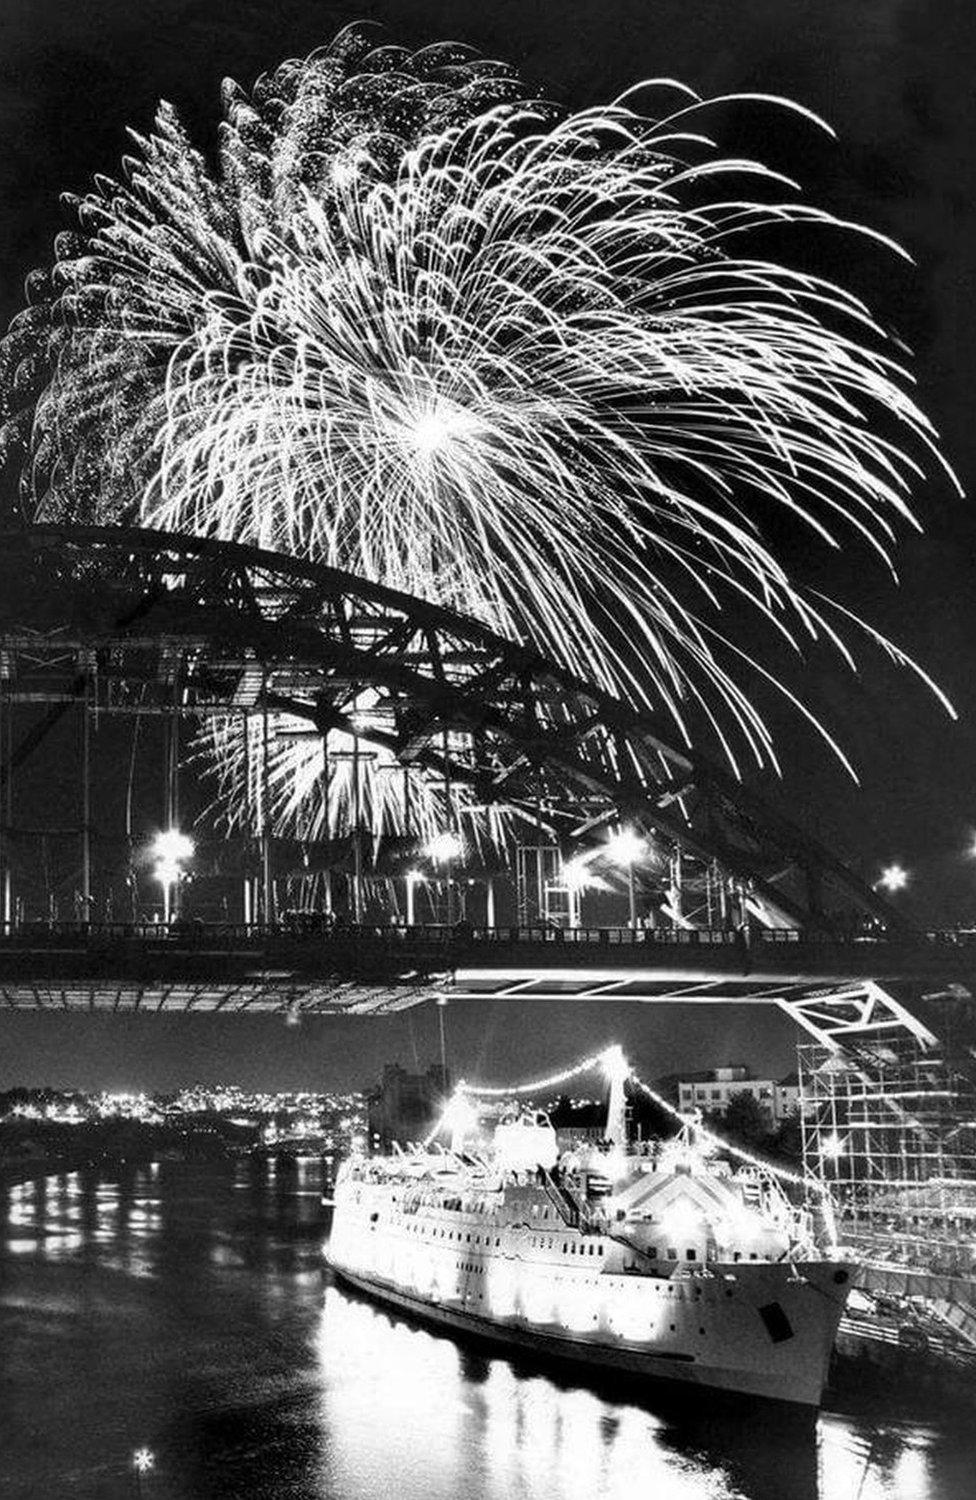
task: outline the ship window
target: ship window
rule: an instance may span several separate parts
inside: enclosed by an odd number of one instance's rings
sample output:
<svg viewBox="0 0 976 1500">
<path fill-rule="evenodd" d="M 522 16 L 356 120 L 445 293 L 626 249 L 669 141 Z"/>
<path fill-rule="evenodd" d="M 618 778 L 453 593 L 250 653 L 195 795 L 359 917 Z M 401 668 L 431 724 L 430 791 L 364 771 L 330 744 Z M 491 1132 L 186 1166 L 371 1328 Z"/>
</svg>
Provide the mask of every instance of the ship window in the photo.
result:
<svg viewBox="0 0 976 1500">
<path fill-rule="evenodd" d="M 686 1259 L 689 1261 L 693 1261 L 697 1259 L 697 1251 L 693 1246 L 686 1249 Z"/>
<path fill-rule="evenodd" d="M 604 1253 L 604 1248 L 602 1244 L 597 1247 L 597 1252 L 601 1257 Z"/>
<path fill-rule="evenodd" d="M 568 1250 L 567 1242 L 563 1242 L 562 1249 L 562 1253 L 566 1254 Z"/>
</svg>

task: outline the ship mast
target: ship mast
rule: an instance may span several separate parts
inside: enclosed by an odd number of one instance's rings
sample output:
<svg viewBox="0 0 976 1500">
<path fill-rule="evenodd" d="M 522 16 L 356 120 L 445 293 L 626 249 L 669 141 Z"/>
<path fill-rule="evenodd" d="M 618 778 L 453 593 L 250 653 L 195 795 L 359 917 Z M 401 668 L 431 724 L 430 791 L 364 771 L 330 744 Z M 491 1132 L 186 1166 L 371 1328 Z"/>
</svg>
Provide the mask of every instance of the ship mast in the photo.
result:
<svg viewBox="0 0 976 1500">
<path fill-rule="evenodd" d="M 610 1082 L 605 1135 L 619 1149 L 626 1150 L 627 1142 L 625 1083 L 630 1075 L 631 1069 L 620 1046 L 614 1043 L 603 1055 L 603 1066 Z"/>
</svg>

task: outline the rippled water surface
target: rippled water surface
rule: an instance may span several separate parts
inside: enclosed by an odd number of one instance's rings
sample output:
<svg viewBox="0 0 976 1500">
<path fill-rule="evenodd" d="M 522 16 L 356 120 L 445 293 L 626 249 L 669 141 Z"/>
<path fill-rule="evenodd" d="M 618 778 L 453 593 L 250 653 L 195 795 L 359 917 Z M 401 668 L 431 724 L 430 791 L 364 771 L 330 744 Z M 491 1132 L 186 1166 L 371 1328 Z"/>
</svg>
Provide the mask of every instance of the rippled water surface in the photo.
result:
<svg viewBox="0 0 976 1500">
<path fill-rule="evenodd" d="M 0 1494 L 4 1497 L 134 1497 L 138 1500 L 262 1500 L 394 1500 L 761 1500 L 969 1500 L 976 1492 L 970 1435 L 957 1426 L 910 1425 L 885 1414 L 823 1414 L 815 1425 L 775 1418 L 761 1404 L 745 1411 L 718 1406 L 708 1394 L 670 1396 L 590 1384 L 471 1350 L 392 1316 L 330 1284 L 321 1272 L 322 1213 L 319 1163 L 250 1161 L 201 1167 L 170 1164 L 112 1175 L 71 1173 L 0 1189 Z M 155 1467 L 140 1478 L 131 1467 L 134 1449 L 151 1448 Z"/>
</svg>

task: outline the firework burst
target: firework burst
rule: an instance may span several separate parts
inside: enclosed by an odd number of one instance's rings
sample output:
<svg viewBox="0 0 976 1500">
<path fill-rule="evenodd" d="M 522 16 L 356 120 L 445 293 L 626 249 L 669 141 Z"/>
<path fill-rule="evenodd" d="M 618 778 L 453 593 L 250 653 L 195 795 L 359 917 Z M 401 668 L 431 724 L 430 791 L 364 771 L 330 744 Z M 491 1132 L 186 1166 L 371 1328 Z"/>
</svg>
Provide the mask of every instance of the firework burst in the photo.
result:
<svg viewBox="0 0 976 1500">
<path fill-rule="evenodd" d="M 228 85 L 217 171 L 210 172 L 167 106 L 117 182 L 103 182 L 74 205 L 78 232 L 59 241 L 56 265 L 31 281 L 32 304 L 9 333 L 3 354 L 14 405 L 4 442 L 26 445 L 25 490 L 32 510 L 47 517 L 124 518 L 248 542 L 327 562 L 477 616 L 606 687 L 668 713 L 686 739 L 705 716 L 734 765 L 742 743 L 758 764 L 775 760 L 769 731 L 744 682 L 763 669 L 722 629 L 722 605 L 751 606 L 763 627 L 793 646 L 824 639 L 851 660 L 836 626 L 852 620 L 803 590 L 764 533 L 775 509 L 830 547 L 856 540 L 887 560 L 926 455 L 938 462 L 933 431 L 908 393 L 909 381 L 866 306 L 838 286 L 748 253 L 749 236 L 773 224 L 834 225 L 837 220 L 790 197 L 793 188 L 757 162 L 723 159 L 703 132 L 703 102 L 672 82 L 576 115 L 527 99 L 510 69 L 445 45 L 409 55 L 352 29 L 323 52 L 260 80 L 250 96 Z M 278 780 L 292 813 L 300 815 L 304 748 Z"/>
</svg>

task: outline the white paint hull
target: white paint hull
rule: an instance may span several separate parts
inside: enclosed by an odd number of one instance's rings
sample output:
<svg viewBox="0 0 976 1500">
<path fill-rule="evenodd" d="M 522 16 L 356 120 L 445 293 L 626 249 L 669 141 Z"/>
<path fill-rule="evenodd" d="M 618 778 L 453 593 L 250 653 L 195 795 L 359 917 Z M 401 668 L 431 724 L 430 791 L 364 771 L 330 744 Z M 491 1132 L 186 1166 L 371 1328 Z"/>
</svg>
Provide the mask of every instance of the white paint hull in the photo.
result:
<svg viewBox="0 0 976 1500">
<path fill-rule="evenodd" d="M 336 1273 L 349 1284 L 400 1309 L 458 1333 L 610 1371 L 817 1407 L 821 1400 L 830 1354 L 847 1293 L 846 1267 L 834 1262 L 710 1264 L 707 1268 L 675 1267 L 670 1276 L 613 1272 L 606 1268 L 617 1248 L 608 1237 L 559 1226 L 546 1235 L 532 1234 L 533 1223 L 496 1223 L 484 1215 L 404 1212 L 390 1184 L 339 1188 L 327 1256 Z"/>
</svg>

